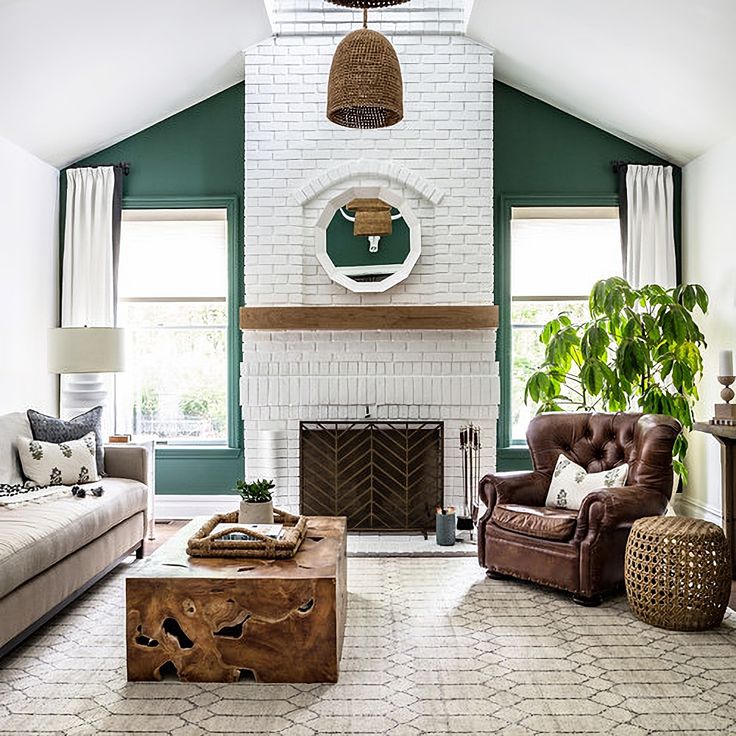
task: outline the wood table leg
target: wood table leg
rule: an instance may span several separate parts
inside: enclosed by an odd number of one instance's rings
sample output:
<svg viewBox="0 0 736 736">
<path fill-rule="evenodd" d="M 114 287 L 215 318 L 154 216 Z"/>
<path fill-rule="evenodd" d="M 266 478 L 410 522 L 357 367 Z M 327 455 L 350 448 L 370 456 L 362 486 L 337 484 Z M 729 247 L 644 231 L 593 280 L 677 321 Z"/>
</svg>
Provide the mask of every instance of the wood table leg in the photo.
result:
<svg viewBox="0 0 736 736">
<path fill-rule="evenodd" d="M 722 524 L 727 540 L 731 556 L 732 577 L 736 580 L 736 441 L 726 438 L 718 438 L 721 445 L 721 460 L 722 512 Z"/>
<path fill-rule="evenodd" d="M 732 579 L 736 580 L 736 426 L 719 424 L 712 422 L 695 422 L 693 427 L 696 431 L 705 433 L 715 437 L 721 445 L 721 482 L 722 504 L 722 526 L 726 536 L 731 558 Z"/>
</svg>

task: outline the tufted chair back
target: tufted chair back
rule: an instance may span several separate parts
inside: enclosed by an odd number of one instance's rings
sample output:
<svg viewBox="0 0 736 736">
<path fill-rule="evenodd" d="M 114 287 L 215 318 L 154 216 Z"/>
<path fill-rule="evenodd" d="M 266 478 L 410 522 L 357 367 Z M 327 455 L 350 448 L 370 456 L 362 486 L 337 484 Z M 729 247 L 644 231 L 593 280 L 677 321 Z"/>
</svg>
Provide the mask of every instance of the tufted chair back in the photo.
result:
<svg viewBox="0 0 736 736">
<path fill-rule="evenodd" d="M 658 492 L 670 499 L 673 483 L 672 454 L 673 443 L 681 431 L 680 423 L 670 416 L 638 413 L 595 413 L 579 412 L 573 413 L 551 412 L 538 415 L 531 420 L 527 432 L 527 440 L 535 470 L 551 478 L 559 455 L 563 454 L 590 472 L 604 471 L 626 462 L 630 467 L 626 486 L 637 485 L 648 491 Z"/>
</svg>

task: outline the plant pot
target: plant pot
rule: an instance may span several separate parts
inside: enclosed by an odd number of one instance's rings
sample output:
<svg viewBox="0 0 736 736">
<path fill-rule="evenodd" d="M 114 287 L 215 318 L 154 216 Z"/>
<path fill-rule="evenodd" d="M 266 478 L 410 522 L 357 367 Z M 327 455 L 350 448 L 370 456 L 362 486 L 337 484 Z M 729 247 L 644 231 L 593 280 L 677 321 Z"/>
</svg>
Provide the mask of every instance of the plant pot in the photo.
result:
<svg viewBox="0 0 736 736">
<path fill-rule="evenodd" d="M 456 528 L 456 517 L 454 513 L 451 514 L 436 514 L 436 543 L 441 546 L 451 546 L 455 544 Z"/>
<path fill-rule="evenodd" d="M 248 502 L 241 499 L 239 513 L 238 522 L 242 524 L 273 524 L 274 520 L 273 507 L 272 501 L 264 502 Z"/>
</svg>

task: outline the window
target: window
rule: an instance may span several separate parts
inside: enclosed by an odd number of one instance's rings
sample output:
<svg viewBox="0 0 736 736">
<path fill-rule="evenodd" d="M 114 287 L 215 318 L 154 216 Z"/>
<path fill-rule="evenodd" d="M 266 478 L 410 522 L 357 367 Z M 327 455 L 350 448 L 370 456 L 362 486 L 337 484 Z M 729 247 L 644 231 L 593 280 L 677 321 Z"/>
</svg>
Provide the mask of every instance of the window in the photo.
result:
<svg viewBox="0 0 736 736">
<path fill-rule="evenodd" d="M 524 404 L 524 385 L 534 369 L 544 361 L 544 346 L 538 341 L 544 323 L 562 311 L 568 311 L 573 321 L 585 318 L 588 294 L 596 280 L 622 274 L 622 267 L 618 207 L 511 207 L 511 248 L 511 444 L 524 442 L 527 425 L 535 412 L 535 407 Z"/>
<path fill-rule="evenodd" d="M 118 323 L 127 329 L 128 369 L 119 376 L 116 389 L 117 430 L 155 436 L 170 443 L 228 444 L 228 232 L 227 209 L 123 209 L 118 287 Z"/>
</svg>

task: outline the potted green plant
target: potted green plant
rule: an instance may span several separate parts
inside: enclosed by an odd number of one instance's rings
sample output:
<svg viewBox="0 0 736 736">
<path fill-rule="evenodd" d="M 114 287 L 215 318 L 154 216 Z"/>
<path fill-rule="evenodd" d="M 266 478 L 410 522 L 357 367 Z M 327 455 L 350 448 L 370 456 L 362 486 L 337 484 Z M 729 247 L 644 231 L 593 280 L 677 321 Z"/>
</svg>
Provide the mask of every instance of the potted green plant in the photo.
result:
<svg viewBox="0 0 736 736">
<path fill-rule="evenodd" d="M 684 284 L 669 290 L 653 284 L 636 289 L 619 276 L 596 282 L 589 297 L 589 319 L 577 324 L 564 312 L 544 325 L 540 338 L 545 347 L 545 361 L 530 377 L 525 386 L 525 400 L 538 404 L 538 412 L 570 410 L 638 411 L 671 415 L 678 420 L 687 431 L 693 427 L 693 408 L 698 396 L 698 385 L 703 369 L 702 351 L 706 346 L 705 340 L 693 317 L 697 307 L 704 314 L 708 307 L 708 297 L 702 286 Z M 688 441 L 686 435 L 679 435 L 673 450 L 673 463 L 676 473 L 686 482 L 688 474 L 684 464 Z"/>
<path fill-rule="evenodd" d="M 235 490 L 241 497 L 238 523 L 263 524 L 272 524 L 274 520 L 272 499 L 273 497 L 272 490 L 275 486 L 272 480 L 260 479 L 250 482 L 242 480 L 237 481 Z"/>
</svg>

